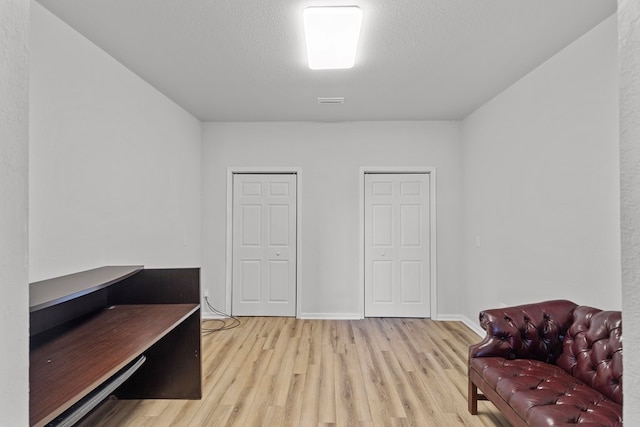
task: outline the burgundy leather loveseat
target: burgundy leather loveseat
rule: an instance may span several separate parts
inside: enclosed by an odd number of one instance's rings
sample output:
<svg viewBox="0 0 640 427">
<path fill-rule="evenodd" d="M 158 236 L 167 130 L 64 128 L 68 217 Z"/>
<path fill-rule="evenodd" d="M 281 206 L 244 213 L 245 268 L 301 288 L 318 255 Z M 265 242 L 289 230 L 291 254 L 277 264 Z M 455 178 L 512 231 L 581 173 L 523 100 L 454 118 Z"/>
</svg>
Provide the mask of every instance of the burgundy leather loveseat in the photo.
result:
<svg viewBox="0 0 640 427">
<path fill-rule="evenodd" d="M 471 414 L 477 414 L 477 400 L 490 400 L 514 426 L 565 426 L 571 424 L 581 424 L 587 426 L 622 426 L 622 332 L 621 313 L 617 311 L 603 311 L 564 300 L 557 300 L 532 304 L 482 311 L 479 322 L 486 332 L 485 338 L 479 343 L 470 347 L 468 372 L 469 384 L 468 404 Z"/>
</svg>

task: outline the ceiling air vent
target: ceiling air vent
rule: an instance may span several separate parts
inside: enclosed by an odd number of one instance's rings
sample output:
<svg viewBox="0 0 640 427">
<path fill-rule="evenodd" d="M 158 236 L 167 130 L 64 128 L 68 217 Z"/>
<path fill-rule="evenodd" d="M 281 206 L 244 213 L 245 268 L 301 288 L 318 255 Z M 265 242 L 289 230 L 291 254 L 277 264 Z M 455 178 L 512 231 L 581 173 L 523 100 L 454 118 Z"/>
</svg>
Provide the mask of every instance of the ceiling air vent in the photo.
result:
<svg viewBox="0 0 640 427">
<path fill-rule="evenodd" d="M 318 104 L 344 104 L 344 97 L 318 97 L 317 100 Z"/>
</svg>

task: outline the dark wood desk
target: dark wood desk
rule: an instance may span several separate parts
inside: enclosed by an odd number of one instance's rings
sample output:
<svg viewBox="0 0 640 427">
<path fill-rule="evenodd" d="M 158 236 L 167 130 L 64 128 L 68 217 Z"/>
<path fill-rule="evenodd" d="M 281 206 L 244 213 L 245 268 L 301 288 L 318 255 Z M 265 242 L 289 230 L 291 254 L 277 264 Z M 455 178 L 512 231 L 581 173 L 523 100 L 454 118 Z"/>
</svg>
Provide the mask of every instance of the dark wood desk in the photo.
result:
<svg viewBox="0 0 640 427">
<path fill-rule="evenodd" d="M 30 425 L 46 425 L 112 377 L 136 358 L 144 354 L 147 360 L 114 394 L 119 398 L 172 398 L 197 399 L 201 397 L 199 269 L 145 270 L 138 266 L 126 267 L 106 267 L 42 282 L 31 284 L 31 318 L 32 324 L 30 362 Z"/>
</svg>

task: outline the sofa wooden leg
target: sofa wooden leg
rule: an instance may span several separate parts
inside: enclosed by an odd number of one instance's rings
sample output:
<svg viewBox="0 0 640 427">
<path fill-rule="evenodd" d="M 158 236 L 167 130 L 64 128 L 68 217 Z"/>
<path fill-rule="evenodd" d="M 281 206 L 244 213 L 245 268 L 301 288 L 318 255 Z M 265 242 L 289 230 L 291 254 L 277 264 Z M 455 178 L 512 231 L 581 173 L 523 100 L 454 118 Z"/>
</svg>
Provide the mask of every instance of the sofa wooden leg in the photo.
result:
<svg viewBox="0 0 640 427">
<path fill-rule="evenodd" d="M 476 385 L 472 381 L 470 377 L 468 380 L 468 409 L 471 415 L 477 415 L 478 390 Z"/>
</svg>

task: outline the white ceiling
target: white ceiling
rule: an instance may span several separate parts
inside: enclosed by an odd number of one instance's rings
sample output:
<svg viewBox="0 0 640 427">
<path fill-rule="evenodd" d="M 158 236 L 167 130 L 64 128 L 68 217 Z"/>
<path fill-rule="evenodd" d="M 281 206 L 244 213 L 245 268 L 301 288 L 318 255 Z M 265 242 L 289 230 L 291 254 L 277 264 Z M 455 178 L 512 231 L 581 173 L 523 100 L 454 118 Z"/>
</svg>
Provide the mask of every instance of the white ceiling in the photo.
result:
<svg viewBox="0 0 640 427">
<path fill-rule="evenodd" d="M 202 121 L 316 121 L 461 119 L 496 95 L 616 11 L 616 0 L 334 0 L 38 0 L 46 7 L 86 37 Z M 301 13 L 306 6 L 329 5 L 359 5 L 363 11 L 363 24 L 355 68 L 347 70 L 309 70 L 306 64 Z M 317 97 L 345 97 L 344 105 L 317 105 Z"/>
</svg>

